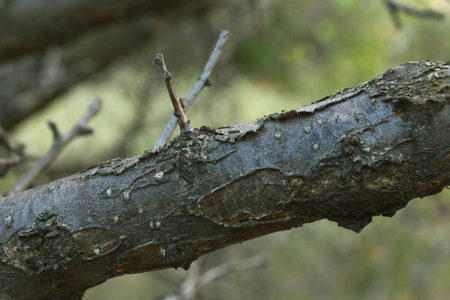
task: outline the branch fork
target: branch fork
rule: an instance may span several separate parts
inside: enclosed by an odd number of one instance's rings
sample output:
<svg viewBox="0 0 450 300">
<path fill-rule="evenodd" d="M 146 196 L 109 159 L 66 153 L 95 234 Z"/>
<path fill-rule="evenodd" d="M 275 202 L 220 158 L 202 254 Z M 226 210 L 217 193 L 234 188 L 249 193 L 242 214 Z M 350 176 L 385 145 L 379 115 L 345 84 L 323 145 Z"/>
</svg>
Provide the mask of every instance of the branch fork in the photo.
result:
<svg viewBox="0 0 450 300">
<path fill-rule="evenodd" d="M 9 190 L 7 194 L 10 195 L 23 191 L 31 186 L 39 174 L 51 164 L 56 158 L 65 146 L 75 138 L 78 136 L 86 135 L 91 133 L 94 131 L 87 124 L 89 120 L 99 112 L 101 108 L 102 102 L 100 99 L 95 99 L 89 106 L 84 114 L 65 135 L 61 135 L 60 131 L 55 123 L 50 121 L 48 124 L 53 134 L 53 144 L 46 154 L 41 157 L 27 172 L 23 174 L 16 184 Z"/>
<path fill-rule="evenodd" d="M 215 46 L 200 76 L 187 94 L 185 98 L 181 100 L 182 102 L 181 104 L 184 111 L 187 111 L 201 91 L 205 86 L 210 86 L 211 84 L 209 77 L 212 71 L 219 59 L 227 42 L 231 38 L 231 33 L 226 30 L 222 30 L 217 41 Z M 176 125 L 178 118 L 174 113 L 169 119 L 162 133 L 152 149 L 156 150 L 167 143 L 173 135 Z"/>
</svg>

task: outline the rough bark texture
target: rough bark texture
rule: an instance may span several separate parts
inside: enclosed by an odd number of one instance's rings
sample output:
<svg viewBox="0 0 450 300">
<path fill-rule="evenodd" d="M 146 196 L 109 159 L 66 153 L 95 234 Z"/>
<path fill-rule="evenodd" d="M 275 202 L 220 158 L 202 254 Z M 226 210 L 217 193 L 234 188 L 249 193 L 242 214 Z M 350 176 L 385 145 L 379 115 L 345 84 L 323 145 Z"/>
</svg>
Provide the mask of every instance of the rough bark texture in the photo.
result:
<svg viewBox="0 0 450 300">
<path fill-rule="evenodd" d="M 411 199 L 437 193 L 450 183 L 450 67 L 449 63 L 413 62 L 392 69 L 368 82 L 340 92 L 303 108 L 267 116 L 253 122 L 215 129 L 204 127 L 179 137 L 158 152 L 149 152 L 137 157 L 111 160 L 74 175 L 22 193 L 0 199 L 0 216 L 3 223 L 0 227 L 0 299 L 78 299 L 85 289 L 118 275 L 174 267 L 188 268 L 191 262 L 204 254 L 223 247 L 280 230 L 285 230 L 324 218 L 335 221 L 341 226 L 358 232 L 377 215 L 392 216 Z"/>
</svg>

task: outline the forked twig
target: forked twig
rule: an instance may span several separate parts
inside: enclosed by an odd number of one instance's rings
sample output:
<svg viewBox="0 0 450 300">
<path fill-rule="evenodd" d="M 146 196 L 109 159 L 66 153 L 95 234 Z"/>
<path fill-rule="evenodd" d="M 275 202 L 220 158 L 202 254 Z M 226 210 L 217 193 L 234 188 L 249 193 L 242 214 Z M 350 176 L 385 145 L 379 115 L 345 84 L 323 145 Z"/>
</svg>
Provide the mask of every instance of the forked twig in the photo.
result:
<svg viewBox="0 0 450 300">
<path fill-rule="evenodd" d="M 182 101 L 182 104 L 184 111 L 187 111 L 203 88 L 208 85 L 209 77 L 221 54 L 225 46 L 231 35 L 229 31 L 225 30 L 222 30 L 215 46 L 206 64 L 202 73 L 186 96 Z M 171 115 L 171 116 L 164 129 L 161 135 L 153 148 L 154 151 L 168 142 L 172 136 L 175 130 L 177 119 L 175 115 Z"/>
<path fill-rule="evenodd" d="M 5 147 L 7 151 L 11 152 L 19 156 L 24 156 L 24 145 L 20 143 L 18 143 L 11 139 L 10 138 L 7 131 L 2 127 L 0 125 L 0 145 L 4 146 Z"/>
<path fill-rule="evenodd" d="M 35 165 L 28 170 L 8 192 L 9 195 L 25 190 L 32 184 L 40 173 L 54 161 L 62 149 L 72 140 L 77 136 L 89 134 L 93 132 L 93 130 L 87 126 L 88 121 L 95 115 L 98 113 L 101 107 L 101 100 L 96 98 L 90 105 L 84 114 L 64 136 L 61 136 L 56 126 L 53 122 L 49 122 L 49 125 L 53 133 L 54 138 L 53 140 L 53 144 L 47 153 L 38 160 Z"/>
</svg>

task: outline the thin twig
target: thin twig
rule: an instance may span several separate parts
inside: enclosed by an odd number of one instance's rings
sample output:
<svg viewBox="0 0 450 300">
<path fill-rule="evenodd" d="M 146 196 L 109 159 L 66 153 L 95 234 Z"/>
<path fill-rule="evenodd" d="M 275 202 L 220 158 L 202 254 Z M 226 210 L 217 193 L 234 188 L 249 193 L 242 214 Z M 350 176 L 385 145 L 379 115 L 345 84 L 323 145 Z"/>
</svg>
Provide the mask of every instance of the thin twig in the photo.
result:
<svg viewBox="0 0 450 300">
<path fill-rule="evenodd" d="M 16 142 L 10 138 L 7 131 L 0 126 L 0 146 L 3 146 L 10 155 L 11 153 L 13 157 L 9 158 L 0 158 L 0 177 L 5 176 L 8 171 L 10 167 L 16 166 L 22 163 L 28 159 L 32 158 L 32 156 L 25 153 L 25 147 L 23 144 Z"/>
<path fill-rule="evenodd" d="M 61 137 L 61 135 L 57 126 L 56 123 L 52 122 L 53 121 L 48 121 L 48 124 L 53 134 L 53 141 L 56 142 L 60 141 Z"/>
<path fill-rule="evenodd" d="M 401 28 L 401 23 L 398 14 L 399 11 L 403 11 L 405 13 L 416 17 L 423 18 L 432 18 L 439 19 L 444 18 L 444 14 L 430 9 L 425 9 L 415 8 L 411 6 L 392 0 L 384 0 L 384 1 L 388 8 L 391 16 L 396 27 Z"/>
<path fill-rule="evenodd" d="M 200 276 L 200 271 L 204 264 L 204 260 L 199 262 L 199 267 L 195 267 L 194 271 L 189 273 L 188 277 L 186 279 L 181 285 L 178 292 L 164 297 L 163 300 L 182 300 L 189 299 L 195 296 L 200 290 L 213 281 L 219 278 L 227 275 L 233 272 L 241 271 L 255 268 L 264 267 L 267 265 L 267 259 L 263 257 L 257 256 L 252 258 L 244 259 L 239 261 L 222 264 L 209 270 Z"/>
<path fill-rule="evenodd" d="M 16 165 L 22 162 L 24 158 L 22 157 L 15 157 L 13 158 L 0 158 L 0 166 L 4 166 L 8 167 Z M 1 178 L 1 173 L 0 176 Z"/>
<path fill-rule="evenodd" d="M 199 281 L 198 288 L 199 290 L 211 282 L 219 278 L 227 275 L 233 272 L 241 271 L 250 269 L 263 267 L 267 266 L 267 259 L 263 257 L 259 256 L 253 257 L 234 262 L 230 263 L 226 263 L 209 270 L 204 274 L 202 276 Z"/>
<path fill-rule="evenodd" d="M 0 145 L 2 145 L 9 151 L 20 156 L 24 156 L 24 145 L 20 143 L 18 143 L 9 138 L 8 132 L 2 127 L 0 125 Z"/>
<path fill-rule="evenodd" d="M 221 54 L 225 46 L 231 35 L 229 31 L 222 30 L 220 34 L 216 44 L 206 64 L 202 73 L 186 96 L 182 101 L 182 105 L 185 111 L 187 111 L 203 88 L 208 85 L 209 81 L 209 77 Z M 162 146 L 168 142 L 172 136 L 175 130 L 177 120 L 176 116 L 172 115 L 171 116 L 158 140 L 155 144 L 153 150 L 155 150 Z"/>
<path fill-rule="evenodd" d="M 25 160 L 24 156 L 15 156 L 17 157 L 9 158 L 0 158 L 0 177 L 1 177 L 5 176 L 8 171 L 10 167 L 18 165 L 24 161 Z"/>
<path fill-rule="evenodd" d="M 180 286 L 180 291 L 184 298 L 184 299 L 188 299 L 193 297 L 198 291 L 199 290 L 198 285 L 199 282 L 201 277 L 201 274 L 206 264 L 207 258 L 209 256 L 204 256 L 199 258 L 197 262 L 193 265 L 189 271 L 188 275 L 185 280 Z"/>
<path fill-rule="evenodd" d="M 35 180 L 40 173 L 54 161 L 62 149 L 72 140 L 77 136 L 89 134 L 93 132 L 93 130 L 87 126 L 88 121 L 99 112 L 102 103 L 100 99 L 95 99 L 90 105 L 84 114 L 64 136 L 61 136 L 55 124 L 49 121 L 49 124 L 54 136 L 53 144 L 47 153 L 38 160 L 34 166 L 27 171 L 11 189 L 7 194 L 10 195 L 27 189 Z"/>
<path fill-rule="evenodd" d="M 190 121 L 187 118 L 181 105 L 180 101 L 175 92 L 172 81 L 172 75 L 168 70 L 165 64 L 164 58 L 162 54 L 158 53 L 153 61 L 160 69 L 163 78 L 166 84 L 167 89 L 174 109 L 174 114 L 177 118 L 180 129 L 182 133 L 185 132 L 191 131 L 192 129 L 190 125 Z"/>
</svg>

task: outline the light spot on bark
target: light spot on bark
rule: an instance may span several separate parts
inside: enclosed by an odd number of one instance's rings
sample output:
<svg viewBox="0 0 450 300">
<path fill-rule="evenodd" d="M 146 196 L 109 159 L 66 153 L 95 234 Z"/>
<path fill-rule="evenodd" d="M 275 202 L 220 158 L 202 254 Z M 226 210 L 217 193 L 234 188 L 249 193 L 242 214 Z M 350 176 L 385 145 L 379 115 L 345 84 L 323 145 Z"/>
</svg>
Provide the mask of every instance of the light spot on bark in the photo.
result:
<svg viewBox="0 0 450 300">
<path fill-rule="evenodd" d="M 13 222 L 14 222 L 14 220 L 12 216 L 7 216 L 4 221 L 5 223 L 6 228 L 10 228 L 11 227 Z"/>
</svg>

